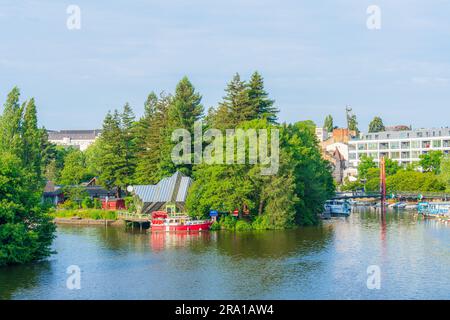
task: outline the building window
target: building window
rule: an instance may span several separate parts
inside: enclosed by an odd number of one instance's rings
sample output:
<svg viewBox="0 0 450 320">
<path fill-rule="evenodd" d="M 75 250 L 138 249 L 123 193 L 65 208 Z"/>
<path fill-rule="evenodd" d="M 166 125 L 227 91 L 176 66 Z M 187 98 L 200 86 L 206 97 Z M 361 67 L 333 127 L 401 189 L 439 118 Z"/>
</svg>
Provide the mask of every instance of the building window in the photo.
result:
<svg viewBox="0 0 450 320">
<path fill-rule="evenodd" d="M 399 142 L 391 142 L 390 144 L 390 148 L 393 149 L 399 149 Z"/>
<path fill-rule="evenodd" d="M 391 152 L 391 159 L 399 159 L 400 157 L 400 152 Z"/>
<path fill-rule="evenodd" d="M 446 148 L 450 147 L 450 140 L 444 140 L 443 143 L 443 147 Z"/>
<path fill-rule="evenodd" d="M 378 144 L 376 143 L 368 143 L 368 149 L 371 150 L 377 150 L 378 148 Z"/>
<path fill-rule="evenodd" d="M 387 143 L 380 143 L 379 147 L 381 151 L 382 150 L 387 150 L 389 147 L 389 143 L 385 142 Z"/>
<path fill-rule="evenodd" d="M 419 159 L 420 153 L 419 151 L 412 151 L 411 154 L 411 158 L 414 159 Z"/>
<path fill-rule="evenodd" d="M 410 142 L 402 142 L 401 145 L 401 149 L 409 149 L 410 147 Z"/>
<path fill-rule="evenodd" d="M 367 144 L 365 143 L 362 143 L 358 144 L 358 150 L 367 150 Z"/>
<path fill-rule="evenodd" d="M 356 149 L 356 145 L 354 144 L 349 144 L 349 151 L 355 151 Z"/>
<path fill-rule="evenodd" d="M 433 140 L 432 143 L 433 148 L 440 148 L 441 146 L 441 140 Z"/>
<path fill-rule="evenodd" d="M 372 158 L 373 159 L 378 159 L 378 153 L 376 152 L 370 152 L 369 154 L 368 152 L 368 157 Z"/>
<path fill-rule="evenodd" d="M 401 154 L 401 158 L 404 159 L 409 159 L 410 157 L 410 152 L 402 152 Z"/>
<path fill-rule="evenodd" d="M 420 148 L 420 142 L 418 141 L 411 141 L 411 147 L 412 149 L 416 149 Z"/>
<path fill-rule="evenodd" d="M 349 153 L 349 159 L 352 160 L 356 160 L 356 153 Z"/>
<path fill-rule="evenodd" d="M 422 148 L 430 148 L 431 146 L 431 142 L 429 141 L 422 141 Z"/>
</svg>

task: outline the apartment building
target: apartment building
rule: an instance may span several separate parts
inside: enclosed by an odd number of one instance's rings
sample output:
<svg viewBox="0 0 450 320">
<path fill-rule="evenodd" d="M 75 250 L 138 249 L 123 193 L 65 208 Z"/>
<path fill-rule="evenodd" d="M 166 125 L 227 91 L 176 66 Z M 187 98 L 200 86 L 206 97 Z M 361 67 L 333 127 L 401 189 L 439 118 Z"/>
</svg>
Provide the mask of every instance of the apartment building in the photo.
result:
<svg viewBox="0 0 450 320">
<path fill-rule="evenodd" d="M 349 165 L 353 167 L 357 167 L 360 160 L 363 155 L 371 157 L 377 162 L 383 157 L 387 157 L 404 165 L 418 161 L 421 154 L 425 154 L 433 150 L 439 150 L 446 154 L 450 153 L 450 128 L 438 128 L 434 129 L 419 129 L 403 131 L 388 131 L 373 133 L 362 134 L 358 137 L 349 141 Z"/>
</svg>

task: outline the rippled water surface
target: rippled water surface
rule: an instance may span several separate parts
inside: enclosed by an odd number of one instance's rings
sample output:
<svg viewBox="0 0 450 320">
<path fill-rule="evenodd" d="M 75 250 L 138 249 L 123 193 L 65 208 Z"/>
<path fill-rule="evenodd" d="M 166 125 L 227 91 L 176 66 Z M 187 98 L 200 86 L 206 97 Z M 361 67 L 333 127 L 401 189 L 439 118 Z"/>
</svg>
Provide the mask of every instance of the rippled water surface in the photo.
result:
<svg viewBox="0 0 450 320">
<path fill-rule="evenodd" d="M 349 218 L 339 218 L 326 221 L 319 227 L 311 227 L 287 231 L 243 233 L 215 232 L 196 234 L 156 234 L 127 232 L 122 228 L 59 226 L 54 248 L 58 252 L 47 261 L 25 266 L 0 268 L 0 298 L 5 299 L 450 299 L 450 226 L 435 220 L 425 220 L 413 213 L 387 213 L 385 220 L 372 210 L 353 213 Z M 66 284 L 67 268 L 75 264 L 81 268 L 81 290 L 68 290 Z M 367 285 L 367 268 L 372 265 L 379 266 L 381 273 L 379 290 L 368 290 Z"/>
</svg>

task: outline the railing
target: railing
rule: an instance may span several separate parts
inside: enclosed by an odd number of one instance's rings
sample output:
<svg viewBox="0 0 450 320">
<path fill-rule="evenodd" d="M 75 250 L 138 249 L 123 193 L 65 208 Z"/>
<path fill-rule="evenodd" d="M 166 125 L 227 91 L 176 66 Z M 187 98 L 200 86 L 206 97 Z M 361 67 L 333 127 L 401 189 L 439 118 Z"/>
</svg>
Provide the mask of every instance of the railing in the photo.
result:
<svg viewBox="0 0 450 320">
<path fill-rule="evenodd" d="M 128 220 L 146 220 L 144 219 L 150 220 L 150 216 L 146 214 L 141 214 L 126 212 L 120 212 L 118 213 L 118 217 L 119 219 Z"/>
</svg>

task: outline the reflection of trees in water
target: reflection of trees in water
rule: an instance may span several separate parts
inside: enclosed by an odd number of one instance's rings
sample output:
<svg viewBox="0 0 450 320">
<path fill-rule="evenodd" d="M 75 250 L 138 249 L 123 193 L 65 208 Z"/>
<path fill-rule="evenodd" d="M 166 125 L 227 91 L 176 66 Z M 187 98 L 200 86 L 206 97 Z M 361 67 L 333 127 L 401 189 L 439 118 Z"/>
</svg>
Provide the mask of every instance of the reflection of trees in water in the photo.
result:
<svg viewBox="0 0 450 320">
<path fill-rule="evenodd" d="M 238 258 L 280 258 L 300 254 L 308 254 L 322 250 L 332 238 L 332 225 L 326 225 L 317 227 L 307 227 L 291 230 L 251 232 L 246 233 L 218 232 L 217 247 L 220 253 L 232 256 Z"/>
<path fill-rule="evenodd" d="M 11 299 L 16 294 L 22 290 L 30 289 L 34 287 L 39 285 L 41 275 L 50 272 L 50 262 L 46 261 L 26 265 L 12 266 L 0 268 L 0 299 Z"/>
</svg>

